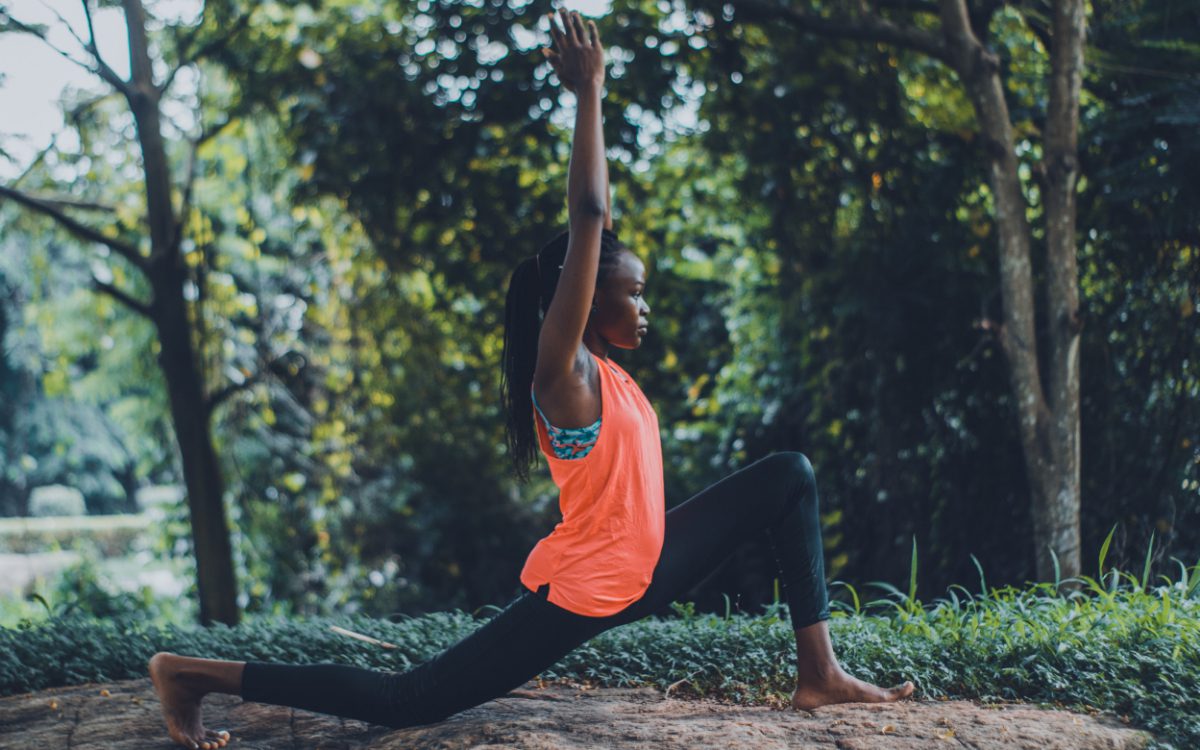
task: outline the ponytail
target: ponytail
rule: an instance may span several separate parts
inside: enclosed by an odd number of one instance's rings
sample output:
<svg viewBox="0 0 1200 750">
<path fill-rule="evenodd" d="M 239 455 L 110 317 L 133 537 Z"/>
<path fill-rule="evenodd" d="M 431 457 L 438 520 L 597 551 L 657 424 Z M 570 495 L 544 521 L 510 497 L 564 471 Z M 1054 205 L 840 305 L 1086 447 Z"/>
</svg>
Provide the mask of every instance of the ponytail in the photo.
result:
<svg viewBox="0 0 1200 750">
<path fill-rule="evenodd" d="M 563 232 L 548 243 L 536 254 L 521 261 L 511 275 L 506 296 L 504 342 L 502 357 L 501 391 L 506 415 L 506 437 L 515 476 L 523 483 L 529 481 L 529 466 L 535 462 L 539 453 L 531 393 L 537 358 L 537 349 L 542 321 L 549 308 L 560 276 L 568 245 L 569 233 Z M 625 249 L 613 232 L 606 229 L 602 231 L 600 258 L 596 285 L 600 287 L 619 261 L 619 253 Z"/>
<path fill-rule="evenodd" d="M 506 298 L 504 345 L 502 357 L 503 364 L 501 384 L 507 419 L 507 442 L 517 478 L 522 482 L 528 482 L 528 468 L 536 459 L 536 436 L 530 413 L 532 406 L 530 390 L 536 365 L 537 345 L 541 326 L 540 291 L 537 256 L 532 256 L 522 261 L 513 272 Z"/>
</svg>

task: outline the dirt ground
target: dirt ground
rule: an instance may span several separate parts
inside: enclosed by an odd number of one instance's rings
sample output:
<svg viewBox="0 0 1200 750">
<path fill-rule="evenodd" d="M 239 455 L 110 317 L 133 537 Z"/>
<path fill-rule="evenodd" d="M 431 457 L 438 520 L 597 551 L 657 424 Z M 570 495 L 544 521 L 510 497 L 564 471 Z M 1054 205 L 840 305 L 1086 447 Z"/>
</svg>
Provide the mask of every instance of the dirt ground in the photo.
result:
<svg viewBox="0 0 1200 750">
<path fill-rule="evenodd" d="M 246 702 L 235 696 L 210 694 L 203 703 L 206 726 L 232 732 L 231 750 L 357 749 L 520 750 L 594 750 L 598 748 L 714 749 L 913 750 L 924 748 L 1066 750 L 1103 748 L 1121 750 L 1146 747 L 1151 736 L 1129 728 L 1113 717 L 1046 710 L 1019 705 L 984 706 L 967 701 L 904 701 L 894 704 L 841 704 L 806 712 L 766 707 L 747 707 L 665 695 L 655 689 L 586 688 L 566 683 L 529 683 L 519 690 L 456 715 L 438 724 L 399 730 L 286 707 Z M 167 750 L 176 746 L 166 734 L 156 695 L 149 679 L 54 689 L 0 699 L 0 750 Z"/>
</svg>

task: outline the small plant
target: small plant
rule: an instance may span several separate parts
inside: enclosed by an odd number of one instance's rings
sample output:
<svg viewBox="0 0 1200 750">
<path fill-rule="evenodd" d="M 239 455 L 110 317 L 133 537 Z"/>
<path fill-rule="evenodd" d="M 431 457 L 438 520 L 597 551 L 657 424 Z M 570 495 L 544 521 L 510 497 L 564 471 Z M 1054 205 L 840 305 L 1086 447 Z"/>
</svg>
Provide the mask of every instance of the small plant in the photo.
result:
<svg viewBox="0 0 1200 750">
<path fill-rule="evenodd" d="M 1043 703 L 1075 710 L 1101 709 L 1122 716 L 1171 745 L 1151 745 L 1152 749 L 1200 747 L 1200 579 L 1200 561 L 1190 567 L 1174 557 L 1179 580 L 1161 574 L 1155 586 L 1144 563 L 1139 577 L 1104 568 L 1112 532 L 1099 552 L 1098 580 L 1080 575 L 1081 587 L 1061 596 L 1058 581 L 988 589 L 980 562 L 978 593 L 956 584 L 929 606 L 917 600 L 915 539 L 906 593 L 885 582 L 875 582 L 888 596 L 864 605 L 853 585 L 833 582 L 849 592 L 851 603 L 831 602 L 833 642 L 846 671 L 880 685 L 911 679 L 918 685 L 916 697 Z M 144 678 L 145 660 L 158 649 L 211 657 L 302 663 L 325 661 L 388 669 L 405 669 L 426 660 L 480 626 L 486 619 L 463 612 L 439 612 L 395 622 L 358 616 L 314 619 L 247 616 L 237 628 L 156 627 L 134 617 L 99 617 L 84 611 L 103 609 L 103 598 L 93 592 L 74 605 L 55 604 L 49 620 L 0 630 L 0 696 L 89 681 Z M 724 615 L 698 613 L 693 602 L 673 602 L 676 618 L 648 618 L 599 634 L 542 672 L 542 679 L 571 679 L 601 686 L 649 686 L 742 702 L 785 706 L 795 679 L 794 636 L 777 579 L 774 599 L 758 617 L 736 612 L 727 597 Z M 84 593 L 96 584 L 81 573 L 73 586 Z"/>
</svg>

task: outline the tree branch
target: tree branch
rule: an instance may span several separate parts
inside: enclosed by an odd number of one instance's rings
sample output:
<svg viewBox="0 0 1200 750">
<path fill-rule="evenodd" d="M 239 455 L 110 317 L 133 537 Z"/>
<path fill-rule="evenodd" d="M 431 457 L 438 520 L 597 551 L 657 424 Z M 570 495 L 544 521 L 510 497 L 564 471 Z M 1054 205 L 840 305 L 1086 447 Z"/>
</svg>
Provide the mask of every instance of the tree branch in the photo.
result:
<svg viewBox="0 0 1200 750">
<path fill-rule="evenodd" d="M 169 87 L 180 70 L 218 51 L 226 45 L 232 37 L 247 26 L 252 10 L 238 16 L 231 26 L 193 52 L 189 48 L 199 34 L 199 29 L 203 24 L 203 17 L 196 28 L 196 33 L 189 35 L 179 50 L 180 59 L 176 66 L 170 71 L 159 88 L 159 94 L 164 93 Z"/>
<path fill-rule="evenodd" d="M 30 163 L 24 171 L 13 180 L 12 185 L 14 188 L 27 177 L 44 160 L 47 155 L 56 145 L 58 133 L 53 133 L 49 144 L 42 150 L 37 155 Z"/>
<path fill-rule="evenodd" d="M 1009 0 L 983 0 L 977 4 L 972 4 L 968 9 L 968 15 L 977 37 L 985 43 L 989 36 L 990 24 L 996 13 L 1003 7 L 1010 4 Z"/>
<path fill-rule="evenodd" d="M 96 64 L 92 65 L 75 57 L 50 41 L 44 29 L 22 22 L 15 18 L 4 8 L 0 7 L 0 20 L 7 19 L 11 26 L 18 31 L 29 34 L 38 38 L 51 49 L 68 61 L 101 78 L 122 93 L 127 94 L 127 83 L 116 74 L 99 56 L 95 50 L 94 37 L 91 45 L 84 41 L 60 13 L 49 5 L 42 3 L 56 17 L 78 44 L 90 53 Z M 90 29 L 90 13 L 88 17 Z"/>
<path fill-rule="evenodd" d="M 51 49 L 68 61 L 95 75 L 102 77 L 100 71 L 82 60 L 78 59 L 66 51 L 50 42 L 43 29 L 20 21 L 11 15 L 6 8 L 0 7 L 0 21 L 7 20 L 11 27 L 17 31 L 31 35 L 39 39 Z"/>
<path fill-rule="evenodd" d="M 30 175 L 33 171 L 57 145 L 58 133 L 52 133 L 50 143 L 35 156 L 22 173 L 12 180 L 10 187 L 15 188 Z M 78 126 L 78 118 L 87 110 L 104 100 L 114 95 L 113 91 L 87 100 L 75 106 L 64 115 L 64 121 L 71 122 Z M 83 204 L 77 204 L 83 208 Z"/>
<path fill-rule="evenodd" d="M 1041 42 L 1047 54 L 1051 54 L 1053 43 L 1051 31 L 1051 21 L 1043 11 L 1022 7 L 1020 11 L 1029 29 Z"/>
<path fill-rule="evenodd" d="M 78 127 L 78 121 L 87 111 L 119 92 L 112 92 L 110 91 L 79 103 L 70 109 L 64 116 L 64 121 L 68 121 L 73 123 Z"/>
<path fill-rule="evenodd" d="M 114 213 L 118 210 L 115 206 L 97 202 L 73 199 L 68 197 L 60 198 L 43 196 L 38 199 L 50 206 L 88 210 L 109 213 Z"/>
<path fill-rule="evenodd" d="M 97 46 L 92 16 L 88 0 L 81 0 L 87 24 L 89 36 L 88 42 L 84 45 L 97 64 L 98 72 L 104 79 L 124 94 L 128 95 L 128 84 L 116 74 L 101 56 Z"/>
<path fill-rule="evenodd" d="M 737 14 L 751 21 L 783 21 L 803 31 L 865 41 L 876 41 L 916 50 L 948 63 L 949 54 L 940 36 L 928 31 L 889 20 L 867 11 L 855 17 L 839 14 L 825 17 L 771 0 L 729 0 Z"/>
<path fill-rule="evenodd" d="M 207 408 L 210 413 L 226 400 L 237 393 L 246 390 L 263 381 L 268 374 L 279 374 L 284 368 L 283 361 L 292 354 L 301 360 L 300 367 L 302 368 L 307 364 L 307 360 L 302 353 L 290 350 L 268 362 L 256 372 L 252 374 L 240 383 L 231 383 L 214 392 L 207 400 Z"/>
<path fill-rule="evenodd" d="M 927 13 L 936 15 L 940 12 L 936 3 L 931 0 L 874 0 L 874 4 L 880 8 L 903 11 L 909 11 L 917 13 Z"/>
<path fill-rule="evenodd" d="M 237 393 L 250 388 L 257 384 L 261 379 L 261 373 L 254 373 L 248 377 L 241 383 L 231 383 L 212 393 L 207 400 L 207 409 L 210 413 L 226 400 Z"/>
<path fill-rule="evenodd" d="M 93 276 L 92 285 L 95 290 L 107 294 L 137 314 L 152 320 L 153 316 L 151 306 L 136 299 L 126 292 Z"/>
<path fill-rule="evenodd" d="M 1000 57 L 984 45 L 975 31 L 966 0 L 940 0 L 942 38 L 948 57 L 948 64 L 963 79 L 969 92 L 972 88 L 970 81 L 982 81 L 998 74 L 1000 67 Z"/>
<path fill-rule="evenodd" d="M 180 208 L 176 224 L 176 232 L 173 241 L 178 246 L 182 239 L 183 229 L 187 221 L 191 206 L 198 159 L 198 151 L 205 143 L 216 136 L 234 121 L 234 117 L 230 116 L 221 122 L 204 129 L 197 138 L 193 140 L 190 152 L 189 161 Z"/>
<path fill-rule="evenodd" d="M 114 238 L 107 237 L 97 230 L 81 223 L 66 214 L 51 203 L 0 184 L 0 198 L 9 198 L 15 202 L 53 219 L 61 226 L 76 236 L 86 241 L 103 244 L 145 273 L 149 262 L 135 247 Z"/>
</svg>

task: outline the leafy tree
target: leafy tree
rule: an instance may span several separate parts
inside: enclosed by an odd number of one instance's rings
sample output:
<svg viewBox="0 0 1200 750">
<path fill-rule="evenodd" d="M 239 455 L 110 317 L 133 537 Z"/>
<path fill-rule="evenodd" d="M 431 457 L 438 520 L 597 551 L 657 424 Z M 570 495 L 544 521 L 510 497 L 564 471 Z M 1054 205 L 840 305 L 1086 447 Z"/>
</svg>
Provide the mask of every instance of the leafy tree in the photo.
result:
<svg viewBox="0 0 1200 750">
<path fill-rule="evenodd" d="M 821 4 L 809 6 L 784 5 L 764 0 L 743 0 L 722 4 L 702 0 L 693 4 L 717 37 L 733 37 L 735 26 L 782 27 L 798 33 L 877 43 L 927 56 L 954 72 L 973 111 L 987 171 L 998 239 L 1003 320 L 998 323 L 986 316 L 980 325 L 995 335 L 1006 358 L 1032 500 L 1037 573 L 1044 579 L 1052 579 L 1057 565 L 1065 578 L 1080 573 L 1079 500 L 1079 340 L 1083 319 L 1078 303 L 1075 224 L 1076 183 L 1079 173 L 1076 141 L 1083 62 L 1085 5 L 1082 1 L 1054 3 L 1051 21 L 1041 26 L 1035 9 L 1023 14 L 1053 43 L 1048 45 L 1049 66 L 1044 68 L 1046 105 L 1040 128 L 1035 128 L 1034 165 L 1039 184 L 1027 194 L 1020 173 L 1017 131 L 1006 83 L 1010 68 L 993 47 L 992 22 L 998 11 L 1020 13 L 1022 8 L 998 2 L 969 5 L 963 0 L 832 9 Z M 1039 357 L 1036 340 L 1031 249 L 1036 238 L 1027 212 L 1032 199 L 1044 203 L 1048 320 L 1045 355 Z M 792 194 L 785 182 L 778 193 L 785 202 Z"/>
<path fill-rule="evenodd" d="M 0 186 L 0 196 L 47 217 L 80 240 L 100 248 L 101 270 L 92 280 L 93 287 L 153 323 L 184 473 L 196 554 L 201 621 L 238 622 L 236 587 L 224 501 L 224 484 L 211 436 L 212 399 L 197 358 L 193 312 L 186 294 L 191 281 L 183 253 L 184 225 L 192 210 L 192 186 L 197 150 L 229 121 L 206 127 L 191 139 L 187 170 L 173 166 L 163 128 L 163 103 L 179 71 L 193 67 L 198 59 L 229 40 L 237 26 L 218 28 L 202 15 L 198 23 L 165 35 L 160 62 L 167 67 L 166 75 L 156 76 L 148 21 L 145 7 L 137 0 L 125 0 L 121 5 L 129 40 L 130 78 L 122 78 L 109 66 L 96 45 L 90 0 L 82 3 L 87 23 L 86 37 L 64 22 L 83 54 L 54 47 L 65 57 L 97 75 L 125 103 L 135 125 L 138 168 L 144 178 L 144 220 L 140 207 L 99 229 L 72 216 L 70 209 L 79 199 L 62 202 L 24 192 L 12 186 Z M 24 23 L 6 9 L 0 10 L 0 31 L 33 35 L 52 46 L 45 28 Z M 148 300 L 122 280 L 132 275 L 142 284 Z"/>
<path fill-rule="evenodd" d="M 1080 285 L 1096 323 L 1083 346 L 1085 381 L 1082 433 L 1091 476 L 1085 476 L 1087 495 L 1106 502 L 1083 519 L 1091 539 L 1102 539 L 1116 519 L 1122 519 L 1111 552 L 1138 561 L 1154 537 L 1153 557 L 1170 565 L 1168 550 L 1188 562 L 1200 558 L 1200 416 L 1200 382 L 1194 366 L 1200 356 L 1200 328 L 1194 322 L 1200 295 L 1200 189 L 1194 177 L 1200 161 L 1200 145 L 1193 136 L 1200 121 L 1200 8 L 1157 0 L 1128 3 L 1094 3 L 1094 23 L 1089 35 L 1095 48 L 1086 87 L 1092 96 L 1083 114 L 1081 156 L 1086 182 L 1080 190 L 1080 221 L 1089 228 L 1080 245 Z"/>
</svg>

